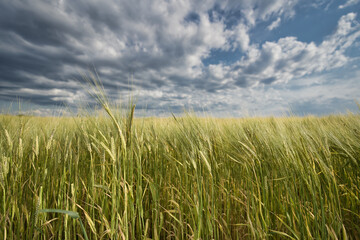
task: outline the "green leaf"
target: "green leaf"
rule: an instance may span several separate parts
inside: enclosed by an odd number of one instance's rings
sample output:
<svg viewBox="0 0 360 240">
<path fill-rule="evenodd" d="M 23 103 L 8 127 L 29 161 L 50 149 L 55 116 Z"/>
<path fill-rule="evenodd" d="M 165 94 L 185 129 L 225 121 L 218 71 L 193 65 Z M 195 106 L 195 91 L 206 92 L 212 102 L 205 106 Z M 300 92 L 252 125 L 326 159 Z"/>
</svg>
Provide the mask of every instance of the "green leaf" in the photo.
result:
<svg viewBox="0 0 360 240">
<path fill-rule="evenodd" d="M 44 213 L 57 213 L 66 214 L 70 216 L 70 217 L 74 219 L 78 219 L 79 218 L 79 214 L 77 212 L 64 210 L 58 209 L 42 209 L 38 211 L 39 213 L 43 212 Z"/>
</svg>

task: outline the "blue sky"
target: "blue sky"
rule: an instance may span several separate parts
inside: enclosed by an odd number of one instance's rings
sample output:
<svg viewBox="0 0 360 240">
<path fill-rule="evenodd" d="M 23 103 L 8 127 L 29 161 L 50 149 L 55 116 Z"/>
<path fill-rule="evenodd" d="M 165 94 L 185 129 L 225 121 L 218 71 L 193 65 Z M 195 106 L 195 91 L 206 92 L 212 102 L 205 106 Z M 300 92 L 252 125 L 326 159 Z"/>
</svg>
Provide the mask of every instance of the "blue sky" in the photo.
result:
<svg viewBox="0 0 360 240">
<path fill-rule="evenodd" d="M 57 114 L 64 105 L 73 108 L 93 101 L 80 83 L 82 74 L 95 67 L 112 102 L 126 102 L 130 94 L 135 96 L 139 114 L 161 116 L 180 113 L 187 108 L 199 113 L 205 112 L 215 116 L 224 117 L 284 115 L 290 113 L 300 115 L 310 114 L 321 115 L 341 113 L 348 111 L 359 112 L 356 102 L 360 99 L 360 0 L 301 0 L 236 0 L 176 1 L 172 0 L 126 1 L 121 0 L 31 1 L 0 1 L 0 106 L 3 111 L 15 110 L 20 98 L 24 112 L 42 115 Z"/>
</svg>

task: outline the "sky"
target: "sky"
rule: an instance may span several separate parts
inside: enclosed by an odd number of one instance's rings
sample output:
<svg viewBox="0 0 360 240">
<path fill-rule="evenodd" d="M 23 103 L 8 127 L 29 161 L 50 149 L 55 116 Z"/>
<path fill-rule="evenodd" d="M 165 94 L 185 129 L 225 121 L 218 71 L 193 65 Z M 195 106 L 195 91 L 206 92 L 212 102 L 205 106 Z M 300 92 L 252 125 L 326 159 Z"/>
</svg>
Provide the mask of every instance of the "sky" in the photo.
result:
<svg viewBox="0 0 360 240">
<path fill-rule="evenodd" d="M 111 102 L 125 104 L 131 95 L 137 104 L 137 113 L 149 116 L 164 116 L 181 113 L 185 110 L 221 117 L 305 115 L 325 115 L 360 111 L 356 103 L 360 101 L 360 0 L 206 0 L 202 1 L 186 0 L 76 0 L 48 0 L 40 1 L 0 0 L 0 107 L 2 112 L 16 112 L 20 101 L 22 112 L 40 115 L 50 115 L 73 109 L 86 103 L 93 103 L 95 99 L 89 98 L 81 75 L 96 71 Z"/>
</svg>

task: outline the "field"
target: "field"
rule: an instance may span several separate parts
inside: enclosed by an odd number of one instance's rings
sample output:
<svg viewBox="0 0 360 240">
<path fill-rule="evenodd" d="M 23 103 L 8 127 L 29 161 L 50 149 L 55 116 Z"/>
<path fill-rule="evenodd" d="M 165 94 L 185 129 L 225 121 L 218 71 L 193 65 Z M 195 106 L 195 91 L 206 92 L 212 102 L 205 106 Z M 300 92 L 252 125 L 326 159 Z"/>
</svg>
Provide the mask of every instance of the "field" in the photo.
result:
<svg viewBox="0 0 360 240">
<path fill-rule="evenodd" d="M 354 114 L 313 117 L 255 118 L 233 119 L 202 118 L 189 115 L 182 117 L 158 118 L 133 118 L 131 109 L 127 114 L 111 112 L 107 115 L 80 117 L 40 117 L 0 115 L 0 239 L 129 239 L 360 239 L 360 115 Z M 53 209 L 73 211 L 56 213 L 52 210 L 41 209 Z"/>
</svg>

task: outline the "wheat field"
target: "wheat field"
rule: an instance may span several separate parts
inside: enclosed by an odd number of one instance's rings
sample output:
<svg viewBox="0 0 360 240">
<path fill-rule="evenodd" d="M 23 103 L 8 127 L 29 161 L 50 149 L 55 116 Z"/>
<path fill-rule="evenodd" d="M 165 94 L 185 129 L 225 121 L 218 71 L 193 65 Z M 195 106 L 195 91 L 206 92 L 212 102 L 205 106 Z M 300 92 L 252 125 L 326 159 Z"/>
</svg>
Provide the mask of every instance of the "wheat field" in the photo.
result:
<svg viewBox="0 0 360 240">
<path fill-rule="evenodd" d="M 105 109 L 106 115 L 75 117 L 0 116 L 0 239 L 215 239 L 360 239 L 360 115 L 352 114 L 321 117 L 280 117 L 231 119 L 203 118 L 189 114 L 182 117 L 156 118 L 133 118 L 133 108 L 126 113 Z"/>
</svg>

